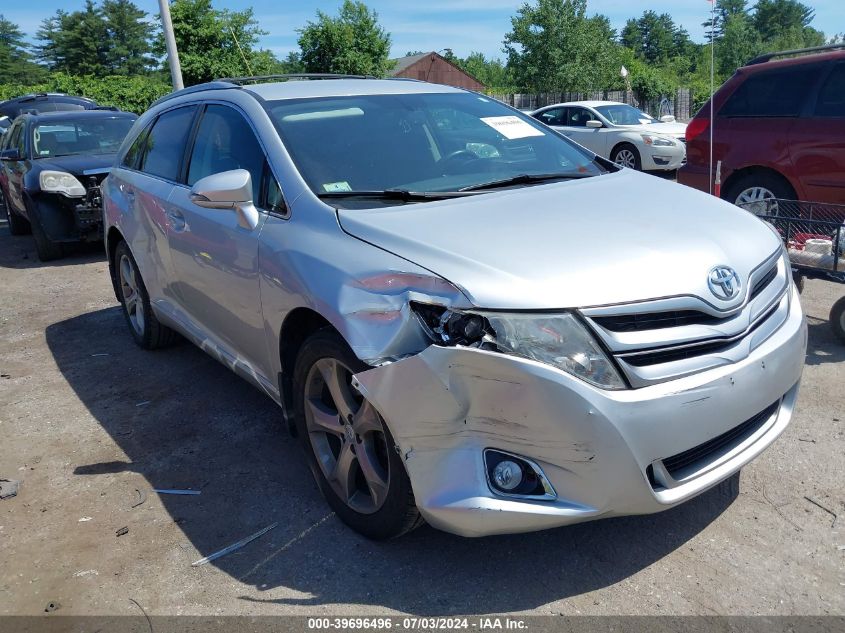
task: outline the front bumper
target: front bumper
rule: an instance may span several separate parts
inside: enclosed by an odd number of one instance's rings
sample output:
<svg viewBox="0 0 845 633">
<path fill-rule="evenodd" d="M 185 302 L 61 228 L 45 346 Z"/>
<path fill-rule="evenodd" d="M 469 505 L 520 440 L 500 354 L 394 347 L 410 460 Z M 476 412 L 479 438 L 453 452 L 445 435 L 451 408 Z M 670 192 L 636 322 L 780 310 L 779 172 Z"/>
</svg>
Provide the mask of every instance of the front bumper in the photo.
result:
<svg viewBox="0 0 845 633">
<path fill-rule="evenodd" d="M 640 389 L 614 392 L 597 389 L 552 367 L 537 362 L 471 348 L 430 347 L 414 356 L 355 375 L 355 385 L 383 414 L 404 460 L 420 511 L 432 526 L 467 537 L 533 531 L 604 517 L 658 512 L 690 499 L 732 475 L 770 445 L 790 423 L 806 353 L 807 329 L 795 289 L 788 321 L 747 358 L 735 364 Z M 538 464 L 558 495 L 553 501 L 508 498 L 494 493 L 487 482 L 483 453 L 489 447 L 528 458 Z M 685 469 L 670 481 L 661 477 L 663 461 L 725 434 L 778 403 L 755 430 Z"/>
<path fill-rule="evenodd" d="M 99 241 L 103 240 L 103 217 L 101 197 L 98 190 L 91 190 L 83 197 L 68 197 L 60 194 L 40 192 L 27 196 L 29 218 L 36 217 L 50 240 L 56 242 Z"/>
<path fill-rule="evenodd" d="M 685 164 L 686 156 L 686 151 L 683 144 L 679 143 L 674 147 L 661 147 L 647 146 L 642 150 L 641 155 L 642 168 L 647 171 L 666 170 L 676 170 L 680 168 Z"/>
</svg>

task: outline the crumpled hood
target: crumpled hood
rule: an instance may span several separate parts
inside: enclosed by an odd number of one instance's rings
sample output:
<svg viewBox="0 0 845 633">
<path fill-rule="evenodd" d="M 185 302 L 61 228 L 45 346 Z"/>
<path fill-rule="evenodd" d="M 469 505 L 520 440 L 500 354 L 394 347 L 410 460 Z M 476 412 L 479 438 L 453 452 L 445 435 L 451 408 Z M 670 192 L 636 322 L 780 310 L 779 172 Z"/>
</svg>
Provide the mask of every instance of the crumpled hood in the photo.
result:
<svg viewBox="0 0 845 633">
<path fill-rule="evenodd" d="M 65 171 L 76 176 L 80 176 L 107 173 L 113 165 L 116 155 L 114 154 L 103 154 L 101 155 L 92 155 L 64 156 L 52 158 L 41 158 L 35 161 L 42 170 L 54 170 Z"/>
<path fill-rule="evenodd" d="M 471 197 L 366 210 L 340 209 L 338 214 L 341 227 L 350 234 L 434 272 L 459 287 L 476 307 L 502 309 L 554 309 L 592 306 L 694 294 L 725 310 L 744 300 L 749 274 L 781 246 L 775 234 L 754 216 L 734 206 L 690 188 L 627 169 L 596 177 L 496 192 Z M 721 302 L 708 290 L 708 272 L 718 264 L 734 267 L 743 283 L 743 292 L 733 302 Z"/>
</svg>

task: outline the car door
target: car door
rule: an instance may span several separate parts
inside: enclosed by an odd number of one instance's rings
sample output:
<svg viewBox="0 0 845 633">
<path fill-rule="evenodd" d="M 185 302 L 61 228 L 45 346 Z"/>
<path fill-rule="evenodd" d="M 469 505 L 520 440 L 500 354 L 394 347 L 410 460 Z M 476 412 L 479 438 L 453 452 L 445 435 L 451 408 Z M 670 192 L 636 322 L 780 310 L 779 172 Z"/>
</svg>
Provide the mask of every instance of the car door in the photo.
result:
<svg viewBox="0 0 845 633">
<path fill-rule="evenodd" d="M 144 130 L 137 136 L 118 168 L 113 171 L 107 181 L 111 197 L 122 214 L 121 227 L 139 267 L 152 302 L 168 316 L 172 316 L 178 303 L 174 286 L 175 279 L 168 240 L 170 197 L 176 183 L 181 178 L 188 141 L 198 108 L 195 104 L 165 110 Z"/>
<path fill-rule="evenodd" d="M 267 375 L 269 358 L 264 335 L 260 298 L 258 259 L 258 236 L 267 214 L 259 212 L 259 224 L 254 230 L 242 227 L 234 210 L 208 209 L 195 205 L 190 199 L 190 187 L 204 177 L 235 169 L 245 169 L 252 175 L 254 204 L 261 207 L 262 183 L 266 167 L 265 153 L 252 128 L 240 111 L 227 104 L 209 103 L 201 112 L 186 167 L 184 183 L 175 187 L 169 201 L 169 243 L 181 304 L 185 311 L 222 352 L 230 356 L 227 360 L 251 375 Z"/>
<path fill-rule="evenodd" d="M 799 119 L 799 123 L 791 128 L 789 138 L 789 149 L 798 179 L 803 187 L 806 197 L 811 201 L 845 204 L 845 62 L 839 62 L 832 65 L 822 82 L 815 101 L 811 105 L 807 114 Z"/>
<path fill-rule="evenodd" d="M 566 112 L 565 125 L 560 129 L 566 136 L 595 153 L 607 157 L 607 141 L 606 128 L 593 128 L 587 127 L 587 121 L 599 119 L 587 108 L 578 106 L 568 106 Z"/>
<path fill-rule="evenodd" d="M 29 162 L 27 158 L 26 125 L 25 120 L 17 120 L 10 131 L 11 137 L 7 146 L 8 150 L 16 149 L 21 160 L 7 160 L 3 161 L 4 178 L 6 182 L 9 203 L 12 209 L 20 215 L 28 218 L 24 196 L 24 180 L 29 167 Z"/>
</svg>

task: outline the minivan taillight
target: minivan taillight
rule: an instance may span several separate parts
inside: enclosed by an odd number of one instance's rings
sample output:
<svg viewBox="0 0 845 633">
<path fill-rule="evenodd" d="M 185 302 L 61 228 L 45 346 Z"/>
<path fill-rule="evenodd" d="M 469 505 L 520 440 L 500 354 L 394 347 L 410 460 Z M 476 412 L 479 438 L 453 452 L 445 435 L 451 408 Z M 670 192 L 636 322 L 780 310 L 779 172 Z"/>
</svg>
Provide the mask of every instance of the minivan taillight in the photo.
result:
<svg viewBox="0 0 845 633">
<path fill-rule="evenodd" d="M 687 143 L 690 143 L 706 131 L 709 129 L 709 119 L 703 117 L 701 118 L 694 118 L 687 126 L 685 136 Z"/>
</svg>

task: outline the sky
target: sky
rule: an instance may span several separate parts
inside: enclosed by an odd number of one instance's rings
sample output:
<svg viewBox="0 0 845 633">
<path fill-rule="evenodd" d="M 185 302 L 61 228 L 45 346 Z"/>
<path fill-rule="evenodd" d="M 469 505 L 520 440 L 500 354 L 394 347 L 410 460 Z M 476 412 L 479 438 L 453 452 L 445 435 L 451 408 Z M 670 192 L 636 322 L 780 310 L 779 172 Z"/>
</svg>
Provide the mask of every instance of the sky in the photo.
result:
<svg viewBox="0 0 845 633">
<path fill-rule="evenodd" d="M 462 57 L 476 51 L 492 57 L 504 57 L 501 49 L 504 36 L 510 29 L 510 18 L 524 2 L 519 0 L 365 0 L 367 5 L 378 12 L 381 23 L 392 36 L 392 57 L 400 57 L 411 51 L 428 51 L 449 48 Z M 252 7 L 262 29 L 269 33 L 261 39 L 261 45 L 282 57 L 297 47 L 297 30 L 313 19 L 318 9 L 333 15 L 342 1 L 290 0 L 213 0 L 215 7 L 236 10 Z M 609 17 L 613 26 L 620 31 L 628 18 L 639 16 L 646 10 L 668 13 L 698 41 L 704 41 L 703 23 L 708 17 L 710 3 L 706 0 L 588 0 L 589 14 L 601 13 Z M 25 3 L 5 3 L 0 12 L 17 25 L 32 38 L 42 20 L 60 9 L 71 11 L 82 8 L 84 0 L 29 0 Z M 845 32 L 845 0 L 802 0 L 816 9 L 816 17 L 813 26 L 829 35 Z M 152 16 L 158 13 L 157 0 L 133 0 L 137 5 Z"/>
</svg>

